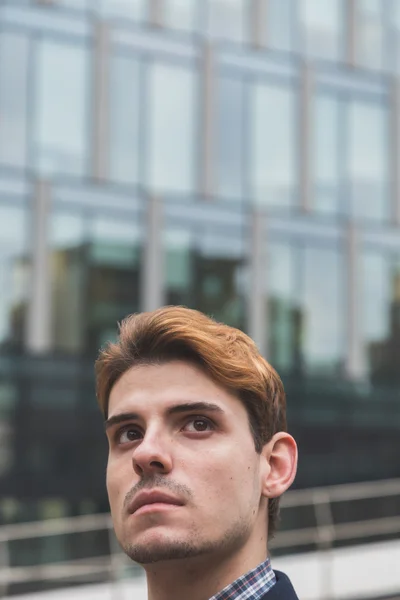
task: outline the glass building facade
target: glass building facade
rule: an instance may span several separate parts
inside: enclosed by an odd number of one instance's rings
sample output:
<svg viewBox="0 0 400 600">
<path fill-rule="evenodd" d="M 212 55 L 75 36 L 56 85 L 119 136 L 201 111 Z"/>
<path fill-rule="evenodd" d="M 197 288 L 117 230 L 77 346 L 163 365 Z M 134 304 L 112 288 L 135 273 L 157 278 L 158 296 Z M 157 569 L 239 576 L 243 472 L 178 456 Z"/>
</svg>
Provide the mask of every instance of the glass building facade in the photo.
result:
<svg viewBox="0 0 400 600">
<path fill-rule="evenodd" d="M 180 0 L 2 0 L 0 9 L 0 524 L 108 510 L 104 479 L 106 443 L 94 393 L 93 361 L 101 344 L 117 335 L 117 322 L 130 313 L 169 304 L 182 304 L 199 309 L 250 334 L 281 375 L 287 388 L 290 429 L 298 439 L 300 452 L 298 487 L 399 477 L 400 370 L 400 2 L 392 0 Z"/>
</svg>

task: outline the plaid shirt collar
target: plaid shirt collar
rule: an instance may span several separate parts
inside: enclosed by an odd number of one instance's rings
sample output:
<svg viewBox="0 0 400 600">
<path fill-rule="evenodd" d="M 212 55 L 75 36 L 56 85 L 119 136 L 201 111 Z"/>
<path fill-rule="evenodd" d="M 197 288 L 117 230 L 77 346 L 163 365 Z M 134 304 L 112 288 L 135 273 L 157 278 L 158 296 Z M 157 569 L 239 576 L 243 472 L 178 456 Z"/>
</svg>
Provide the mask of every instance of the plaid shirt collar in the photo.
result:
<svg viewBox="0 0 400 600">
<path fill-rule="evenodd" d="M 268 558 L 254 569 L 248 572 L 223 589 L 222 591 L 210 598 L 210 600 L 258 600 L 275 585 L 276 581 L 275 575 Z"/>
</svg>

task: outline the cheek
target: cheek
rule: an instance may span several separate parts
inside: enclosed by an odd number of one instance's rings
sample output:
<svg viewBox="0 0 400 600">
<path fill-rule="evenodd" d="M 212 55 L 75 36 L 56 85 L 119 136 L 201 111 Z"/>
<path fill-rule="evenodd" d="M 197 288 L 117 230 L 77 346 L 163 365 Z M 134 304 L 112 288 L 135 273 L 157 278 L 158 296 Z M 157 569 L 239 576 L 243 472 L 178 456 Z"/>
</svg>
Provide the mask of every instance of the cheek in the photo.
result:
<svg viewBox="0 0 400 600">
<path fill-rule="evenodd" d="M 198 465 L 192 465 L 191 470 L 194 476 L 193 484 L 197 478 L 198 483 L 196 485 L 197 489 L 195 493 L 200 494 L 204 502 L 208 503 L 211 497 L 215 500 L 224 500 L 225 505 L 230 506 L 233 502 L 225 500 L 234 497 L 238 499 L 243 498 L 247 499 L 252 496 L 256 491 L 258 479 L 257 474 L 257 462 L 254 457 L 254 449 L 247 454 L 247 461 L 245 452 L 232 452 L 231 449 L 221 449 L 217 451 L 204 452 L 201 454 L 202 464 L 200 470 Z M 195 477 L 196 471 L 200 477 Z"/>
<path fill-rule="evenodd" d="M 124 482 L 129 480 L 124 476 L 124 472 L 120 465 L 119 465 L 114 461 L 109 461 L 107 466 L 106 475 L 106 485 L 111 509 L 116 508 L 120 505 L 123 500 L 124 495 L 128 490 L 125 491 L 124 487 Z"/>
</svg>

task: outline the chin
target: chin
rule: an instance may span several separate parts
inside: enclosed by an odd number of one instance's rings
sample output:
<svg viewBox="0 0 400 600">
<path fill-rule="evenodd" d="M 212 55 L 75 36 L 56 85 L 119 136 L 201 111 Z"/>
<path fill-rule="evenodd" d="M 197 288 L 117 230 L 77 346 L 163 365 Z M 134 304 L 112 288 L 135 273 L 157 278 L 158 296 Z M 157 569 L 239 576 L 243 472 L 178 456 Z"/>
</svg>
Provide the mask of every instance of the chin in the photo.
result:
<svg viewBox="0 0 400 600">
<path fill-rule="evenodd" d="M 133 543 L 127 543 L 124 547 L 125 552 L 133 561 L 143 565 L 186 558 L 197 556 L 203 552 L 191 542 L 187 540 L 172 539 L 166 536 L 156 535 L 154 531 L 152 536 L 142 536 Z"/>
</svg>

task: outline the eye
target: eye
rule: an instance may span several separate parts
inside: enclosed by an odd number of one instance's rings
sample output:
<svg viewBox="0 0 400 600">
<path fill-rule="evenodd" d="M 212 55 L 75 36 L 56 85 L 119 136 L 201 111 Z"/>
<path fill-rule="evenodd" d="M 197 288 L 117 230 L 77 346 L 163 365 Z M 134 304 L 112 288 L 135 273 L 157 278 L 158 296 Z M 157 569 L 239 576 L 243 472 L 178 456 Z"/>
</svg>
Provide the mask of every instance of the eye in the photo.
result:
<svg viewBox="0 0 400 600">
<path fill-rule="evenodd" d="M 186 431 L 199 433 L 204 432 L 211 431 L 215 428 L 213 423 L 208 419 L 204 417 L 196 417 L 192 418 L 188 421 L 183 429 Z"/>
<path fill-rule="evenodd" d="M 117 431 L 115 437 L 116 443 L 121 444 L 125 444 L 139 440 L 142 436 L 141 432 L 135 427 L 129 425 Z"/>
</svg>

